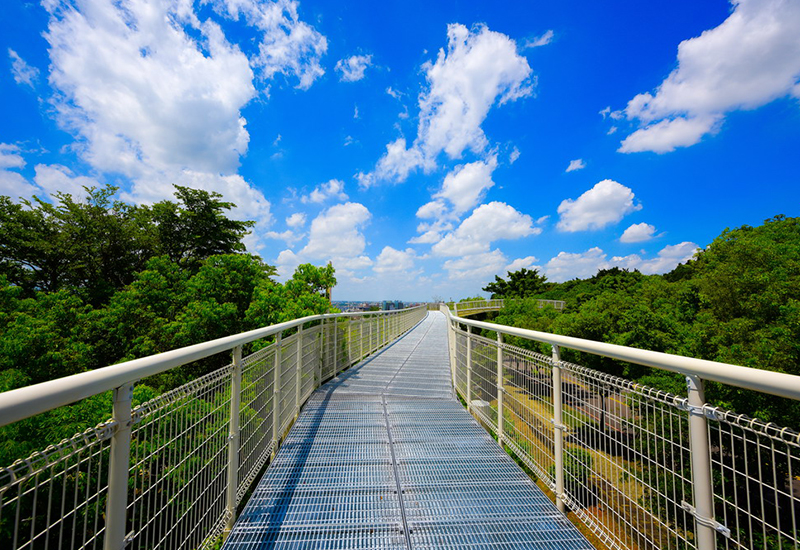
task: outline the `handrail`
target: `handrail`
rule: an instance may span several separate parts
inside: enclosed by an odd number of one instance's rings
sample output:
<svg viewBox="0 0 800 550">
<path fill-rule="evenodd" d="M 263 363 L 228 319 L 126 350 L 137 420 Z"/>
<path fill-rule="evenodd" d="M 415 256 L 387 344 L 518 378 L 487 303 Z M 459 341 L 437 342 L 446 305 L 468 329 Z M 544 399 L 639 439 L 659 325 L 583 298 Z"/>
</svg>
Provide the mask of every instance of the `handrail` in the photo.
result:
<svg viewBox="0 0 800 550">
<path fill-rule="evenodd" d="M 456 316 L 450 313 L 449 308 L 443 308 L 451 321 L 479 328 L 584 352 L 687 375 L 697 376 L 704 379 L 793 399 L 800 399 L 800 376 L 712 361 L 622 346 L 578 338 L 530 330 L 468 319 Z"/>
<path fill-rule="evenodd" d="M 453 310 L 456 314 L 463 312 L 475 310 L 479 311 L 492 310 L 498 310 L 503 308 L 508 299 L 490 299 L 486 300 L 477 300 L 458 302 L 447 302 L 448 308 Z M 561 300 L 537 299 L 538 307 L 542 308 L 547 305 L 551 306 L 558 311 L 563 311 L 566 306 L 566 302 Z"/>
<path fill-rule="evenodd" d="M 350 312 L 309 316 L 165 352 L 29 386 L 0 393 L 0 426 L 4 426 L 121 386 L 125 384 L 164 372 L 174 367 L 211 356 L 277 333 L 311 322 L 334 318 L 384 314 L 389 312 Z M 394 310 L 390 313 L 408 311 L 415 308 L 407 308 L 402 310 Z"/>
</svg>

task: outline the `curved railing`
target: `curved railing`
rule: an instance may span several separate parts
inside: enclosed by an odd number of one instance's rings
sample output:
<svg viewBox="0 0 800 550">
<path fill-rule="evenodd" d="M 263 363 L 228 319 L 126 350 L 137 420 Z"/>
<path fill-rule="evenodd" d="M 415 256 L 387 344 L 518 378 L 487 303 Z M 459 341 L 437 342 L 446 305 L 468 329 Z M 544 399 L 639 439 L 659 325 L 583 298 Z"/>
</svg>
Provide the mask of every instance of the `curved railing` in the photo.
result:
<svg viewBox="0 0 800 550">
<path fill-rule="evenodd" d="M 449 319 L 451 367 L 454 385 L 471 412 L 540 479 L 562 511 L 568 508 L 609 548 L 661 550 L 667 548 L 789 549 L 800 546 L 800 433 L 705 403 L 703 385 L 708 380 L 796 400 L 800 399 L 800 377 L 786 374 L 625 347 L 455 317 L 443 303 L 441 309 Z M 687 396 L 674 395 L 560 360 L 564 348 L 683 374 L 687 380 Z M 548 344 L 553 353 L 549 356 L 508 344 L 510 339 Z"/>
<path fill-rule="evenodd" d="M 496 311 L 502 309 L 507 301 L 504 299 L 491 299 L 489 300 L 478 300 L 459 302 L 450 302 L 446 304 L 452 312 L 457 316 L 472 315 L 489 311 Z M 566 302 L 559 300 L 551 300 L 537 299 L 538 308 L 551 307 L 559 311 L 565 310 Z"/>
<path fill-rule="evenodd" d="M 427 315 L 427 306 L 397 311 L 316 315 L 0 394 L 0 428 L 110 390 L 113 394 L 113 418 L 0 470 L 0 548 L 13 550 L 41 548 L 170 549 L 211 547 L 234 521 L 237 506 L 280 443 L 308 397 L 321 384 L 403 334 Z M 232 363 L 136 407 L 131 403 L 134 382 L 225 352 L 232 352 Z"/>
</svg>

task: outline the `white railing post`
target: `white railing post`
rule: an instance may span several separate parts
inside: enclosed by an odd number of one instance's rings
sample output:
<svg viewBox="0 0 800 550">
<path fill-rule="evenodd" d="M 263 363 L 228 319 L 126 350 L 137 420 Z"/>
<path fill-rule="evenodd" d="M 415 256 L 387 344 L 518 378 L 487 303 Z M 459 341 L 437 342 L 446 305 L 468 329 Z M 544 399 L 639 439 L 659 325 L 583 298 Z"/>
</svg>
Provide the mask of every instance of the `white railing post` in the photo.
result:
<svg viewBox="0 0 800 550">
<path fill-rule="evenodd" d="M 275 348 L 274 360 L 273 405 L 273 439 L 274 443 L 273 452 L 273 456 L 277 451 L 280 438 L 281 396 L 281 379 L 282 357 L 282 334 L 278 333 L 274 342 Z"/>
<path fill-rule="evenodd" d="M 297 340 L 296 341 L 297 348 L 296 353 L 296 377 L 295 382 L 296 386 L 295 391 L 295 418 L 299 415 L 301 403 L 301 393 L 302 371 L 303 343 L 303 326 L 301 323 L 298 327 L 296 336 Z"/>
<path fill-rule="evenodd" d="M 562 381 L 562 374 L 560 358 L 560 348 L 556 345 L 552 345 L 552 385 L 553 407 L 554 442 L 555 493 L 557 506 L 559 511 L 565 512 L 564 493 L 564 431 L 562 405 L 563 392 Z"/>
<path fill-rule="evenodd" d="M 364 341 L 363 328 L 364 316 L 359 317 L 359 360 L 364 360 Z"/>
<path fill-rule="evenodd" d="M 346 366 L 350 366 L 353 362 L 352 349 L 352 322 L 350 318 L 345 318 L 346 329 L 347 335 L 347 357 Z"/>
<path fill-rule="evenodd" d="M 332 318 L 333 330 L 333 354 L 334 372 L 334 376 L 338 376 L 339 371 L 338 354 L 338 318 Z"/>
<path fill-rule="evenodd" d="M 503 408 L 504 404 L 503 399 L 504 390 L 503 343 L 503 335 L 498 330 L 497 335 L 497 425 L 497 432 L 498 442 L 502 447 L 504 436 L 504 412 Z"/>
<path fill-rule="evenodd" d="M 315 370 L 316 383 L 315 387 L 318 387 L 322 385 L 322 381 L 323 371 L 325 356 L 325 321 L 323 318 L 320 322 L 319 360 L 317 363 Z"/>
<path fill-rule="evenodd" d="M 705 401 L 703 381 L 699 377 L 692 375 L 686 376 L 689 406 L 689 424 L 693 498 L 694 506 L 681 503 L 695 515 L 695 533 L 698 550 L 714 550 L 716 546 L 716 531 L 714 527 L 717 523 L 715 519 L 713 500 L 713 489 L 711 477 L 711 467 L 707 419 L 703 411 Z"/>
<path fill-rule="evenodd" d="M 226 507 L 227 518 L 226 531 L 230 531 L 233 527 L 236 517 L 239 456 L 240 432 L 240 412 L 242 372 L 241 368 L 242 354 L 242 346 L 237 346 L 233 350 L 230 408 L 230 415 L 228 445 L 228 461 Z"/>
<path fill-rule="evenodd" d="M 368 322 L 369 330 L 369 344 L 368 349 L 371 354 L 374 350 L 372 346 L 373 338 L 373 326 L 374 316 L 370 317 Z"/>
<path fill-rule="evenodd" d="M 115 389 L 113 393 L 113 419 L 116 423 L 111 441 L 109 470 L 108 471 L 108 490 L 106 512 L 106 530 L 104 542 L 104 550 L 123 550 L 126 544 L 128 480 L 130 461 L 131 433 L 132 429 L 132 401 L 133 383 L 127 383 Z"/>
<path fill-rule="evenodd" d="M 467 342 L 466 351 L 467 383 L 467 393 L 466 398 L 468 411 L 472 412 L 472 341 L 471 337 L 472 333 L 472 329 L 471 325 L 467 325 Z"/>
</svg>

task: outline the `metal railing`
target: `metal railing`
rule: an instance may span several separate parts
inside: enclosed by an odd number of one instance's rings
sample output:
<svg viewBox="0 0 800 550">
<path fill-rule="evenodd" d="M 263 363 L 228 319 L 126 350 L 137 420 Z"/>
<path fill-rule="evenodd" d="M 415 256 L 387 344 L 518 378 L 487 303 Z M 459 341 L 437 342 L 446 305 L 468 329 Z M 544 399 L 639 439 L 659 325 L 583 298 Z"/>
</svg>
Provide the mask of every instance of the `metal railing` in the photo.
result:
<svg viewBox="0 0 800 550">
<path fill-rule="evenodd" d="M 103 548 L 107 550 L 204 548 L 213 547 L 234 521 L 237 507 L 278 447 L 308 397 L 320 384 L 384 346 L 417 324 L 427 313 L 426 306 L 396 311 L 316 315 L 0 394 L 0 427 L 106 392 L 113 392 L 113 416 L 107 421 L 0 470 L 0 549 Z M 232 352 L 231 363 L 138 406 L 131 406 L 135 382 L 222 352 Z"/>
<path fill-rule="evenodd" d="M 448 302 L 447 305 L 456 316 L 463 315 L 468 315 L 481 312 L 498 310 L 502 309 L 508 300 L 502 299 L 492 299 L 490 300 L 477 300 L 461 302 Z M 537 299 L 539 309 L 546 307 L 552 307 L 559 311 L 564 311 L 567 302 L 559 300 L 551 300 Z"/>
<path fill-rule="evenodd" d="M 644 549 L 797 549 L 800 545 L 800 435 L 795 431 L 732 412 L 704 402 L 704 380 L 708 380 L 792 399 L 800 399 L 800 377 L 578 339 L 454 317 L 443 303 L 441 310 L 449 317 L 451 362 L 454 384 L 470 411 L 535 474 L 562 511 L 569 509 L 607 548 Z M 674 395 L 561 360 L 561 349 L 570 349 L 679 373 L 686 377 L 687 396 Z M 511 345 L 503 340 L 510 336 L 551 345 L 550 357 Z"/>
</svg>

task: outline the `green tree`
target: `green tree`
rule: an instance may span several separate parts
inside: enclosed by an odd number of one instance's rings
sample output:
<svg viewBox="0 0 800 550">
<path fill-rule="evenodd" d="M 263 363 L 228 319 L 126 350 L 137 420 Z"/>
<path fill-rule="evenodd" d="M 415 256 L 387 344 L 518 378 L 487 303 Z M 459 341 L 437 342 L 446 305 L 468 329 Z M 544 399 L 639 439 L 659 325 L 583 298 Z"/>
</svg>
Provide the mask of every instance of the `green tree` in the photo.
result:
<svg viewBox="0 0 800 550">
<path fill-rule="evenodd" d="M 491 293 L 491 299 L 506 298 L 523 298 L 535 296 L 547 290 L 548 286 L 546 276 L 539 274 L 538 269 L 528 270 L 524 268 L 522 270 L 507 273 L 508 277 L 507 281 L 495 275 L 495 281 L 486 285 L 482 290 Z"/>
</svg>

